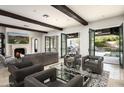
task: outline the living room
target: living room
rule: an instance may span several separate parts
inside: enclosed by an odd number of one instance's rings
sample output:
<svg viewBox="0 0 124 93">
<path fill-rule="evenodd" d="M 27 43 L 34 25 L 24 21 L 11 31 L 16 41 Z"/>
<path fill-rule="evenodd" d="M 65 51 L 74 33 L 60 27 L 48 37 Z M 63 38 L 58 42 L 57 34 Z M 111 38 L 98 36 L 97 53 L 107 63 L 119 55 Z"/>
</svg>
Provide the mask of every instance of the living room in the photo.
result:
<svg viewBox="0 0 124 93">
<path fill-rule="evenodd" d="M 101 56 L 96 56 L 91 53 L 95 53 L 90 48 L 96 49 L 92 46 L 90 46 L 92 40 L 90 41 L 91 37 L 89 33 L 90 29 L 94 30 L 100 29 L 104 29 L 114 27 L 120 27 L 120 33 L 123 32 L 121 25 L 124 21 L 124 5 L 98 5 L 100 6 L 94 5 L 15 5 L 17 6 L 11 5 L 0 5 L 0 33 L 2 34 L 1 39 L 1 53 L 0 60 L 3 59 L 0 62 L 0 86 L 3 87 L 50 87 L 94 87 L 124 87 L 124 72 L 123 68 L 124 64 L 122 60 L 123 58 L 123 46 L 120 50 L 120 60 L 122 64 L 118 65 L 108 64 L 103 63 L 105 57 Z M 78 38 L 78 45 L 74 44 L 72 39 Z M 44 80 L 50 76 L 50 83 Z M 78 48 L 74 50 L 70 50 L 75 46 L 78 46 Z M 93 66 L 89 62 L 93 60 Z M 69 41 L 69 47 L 66 47 Z M 59 83 L 55 81 L 60 80 Z M 26 69 L 28 71 L 25 73 Z M 71 9 L 71 12 L 68 10 Z M 62 10 L 65 9 L 65 11 Z"/>
</svg>

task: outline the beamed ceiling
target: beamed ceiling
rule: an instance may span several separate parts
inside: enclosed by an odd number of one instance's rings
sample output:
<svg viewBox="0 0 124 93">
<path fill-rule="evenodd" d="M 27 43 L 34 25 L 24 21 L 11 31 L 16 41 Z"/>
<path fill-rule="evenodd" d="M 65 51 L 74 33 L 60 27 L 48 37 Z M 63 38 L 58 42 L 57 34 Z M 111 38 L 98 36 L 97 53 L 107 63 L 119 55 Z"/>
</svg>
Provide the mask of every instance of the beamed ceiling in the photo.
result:
<svg viewBox="0 0 124 93">
<path fill-rule="evenodd" d="M 109 5 L 108 6 L 102 5 L 64 5 L 0 5 L 0 24 L 8 25 L 11 26 L 15 26 L 23 28 L 31 29 L 33 31 L 44 32 L 42 33 L 50 32 L 54 30 L 61 31 L 65 28 L 79 25 L 86 26 L 91 22 L 92 22 L 109 18 L 116 16 L 123 15 L 124 13 L 124 6 L 122 5 L 113 5 L 115 6 Z"/>
</svg>

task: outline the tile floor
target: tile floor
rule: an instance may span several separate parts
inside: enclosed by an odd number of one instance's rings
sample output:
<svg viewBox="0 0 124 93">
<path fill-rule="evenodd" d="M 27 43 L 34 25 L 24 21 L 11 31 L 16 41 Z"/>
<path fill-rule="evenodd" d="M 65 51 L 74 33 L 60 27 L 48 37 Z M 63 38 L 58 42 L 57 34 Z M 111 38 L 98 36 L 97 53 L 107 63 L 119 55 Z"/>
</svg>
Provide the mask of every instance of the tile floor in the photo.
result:
<svg viewBox="0 0 124 93">
<path fill-rule="evenodd" d="M 118 65 L 104 64 L 104 70 L 111 72 L 110 73 L 109 82 L 108 83 L 108 87 L 124 87 L 124 69 L 122 69 L 118 66 L 120 65 Z"/>
<path fill-rule="evenodd" d="M 110 73 L 110 75 L 108 83 L 108 87 L 124 87 L 124 69 L 120 69 L 120 67 L 118 65 L 104 64 L 104 70 L 111 72 Z M 0 87 L 6 87 L 7 86 L 9 82 L 8 81 L 9 72 L 8 72 L 7 68 L 1 68 L 0 71 Z"/>
<path fill-rule="evenodd" d="M 9 81 L 9 73 L 7 68 L 1 68 L 0 71 L 0 87 L 4 87 L 8 86 L 9 82 L 8 79 Z"/>
</svg>

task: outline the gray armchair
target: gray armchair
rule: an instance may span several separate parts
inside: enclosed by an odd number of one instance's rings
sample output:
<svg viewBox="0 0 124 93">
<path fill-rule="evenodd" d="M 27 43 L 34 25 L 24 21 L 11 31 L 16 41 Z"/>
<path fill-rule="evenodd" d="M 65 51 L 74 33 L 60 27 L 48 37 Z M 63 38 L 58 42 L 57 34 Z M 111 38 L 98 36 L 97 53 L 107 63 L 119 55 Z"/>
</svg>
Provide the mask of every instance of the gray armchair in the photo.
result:
<svg viewBox="0 0 124 93">
<path fill-rule="evenodd" d="M 103 63 L 102 62 L 104 58 L 99 56 L 84 56 L 86 57 L 82 57 L 82 67 L 84 70 L 88 68 L 92 70 L 92 72 L 98 74 L 102 74 L 103 70 Z"/>
<path fill-rule="evenodd" d="M 30 62 L 20 62 L 22 63 L 17 63 L 8 65 L 8 70 L 10 73 L 9 80 L 10 86 L 15 87 L 23 87 L 24 85 L 24 79 L 25 77 L 34 73 L 42 71 L 44 69 L 42 65 L 40 64 L 35 64 L 35 65 Z"/>
<path fill-rule="evenodd" d="M 83 86 L 83 78 L 79 75 L 78 75 L 73 78 L 66 84 L 62 82 L 59 80 L 57 80 L 56 75 L 56 68 L 52 68 L 50 69 L 36 73 L 26 77 L 24 81 L 25 87 L 79 87 Z M 49 81 L 45 81 L 48 80 L 49 79 Z"/>
</svg>

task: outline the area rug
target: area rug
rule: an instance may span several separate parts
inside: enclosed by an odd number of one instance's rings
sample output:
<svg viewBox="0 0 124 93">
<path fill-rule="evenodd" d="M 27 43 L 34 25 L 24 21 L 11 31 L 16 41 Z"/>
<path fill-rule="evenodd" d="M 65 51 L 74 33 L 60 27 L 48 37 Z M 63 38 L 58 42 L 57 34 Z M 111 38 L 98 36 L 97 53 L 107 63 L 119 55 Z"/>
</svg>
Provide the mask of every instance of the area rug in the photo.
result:
<svg viewBox="0 0 124 93">
<path fill-rule="evenodd" d="M 94 74 L 92 74 L 91 79 L 92 80 L 88 83 L 87 87 L 107 87 L 110 73 L 107 71 L 103 71 L 102 75 Z"/>
</svg>

